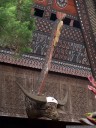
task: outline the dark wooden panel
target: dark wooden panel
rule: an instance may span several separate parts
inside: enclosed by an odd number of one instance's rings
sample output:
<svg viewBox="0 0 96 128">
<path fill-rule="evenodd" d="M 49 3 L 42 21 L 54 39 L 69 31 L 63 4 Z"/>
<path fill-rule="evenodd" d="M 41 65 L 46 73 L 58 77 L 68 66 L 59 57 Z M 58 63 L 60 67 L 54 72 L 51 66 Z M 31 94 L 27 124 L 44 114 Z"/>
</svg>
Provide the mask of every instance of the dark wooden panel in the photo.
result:
<svg viewBox="0 0 96 128">
<path fill-rule="evenodd" d="M 60 11 L 73 15 L 77 15 L 77 12 L 76 7 L 74 3 L 74 0 L 68 0 L 68 3 L 64 0 L 63 1 L 62 3 L 60 0 L 54 0 L 53 4 L 52 8 L 53 6 L 53 9 L 57 10 L 55 11 Z"/>
<path fill-rule="evenodd" d="M 71 35 L 70 32 L 70 28 L 67 32 L 66 28 L 65 28 L 62 33 L 61 37 L 56 47 L 55 48 L 53 58 L 58 60 L 65 61 L 72 63 L 80 64 L 82 65 L 89 66 L 89 64 L 86 51 L 85 47 L 82 41 L 81 43 L 79 42 L 83 40 L 81 35 L 81 38 L 80 35 L 81 34 L 80 31 L 77 31 L 77 35 L 76 33 Z M 35 33 L 33 38 L 33 42 L 32 46 L 34 55 L 39 55 L 37 56 L 44 55 L 42 56 L 46 55 L 47 47 L 48 49 L 48 44 L 50 40 L 50 36 L 46 35 L 42 33 L 36 32 L 38 33 Z M 74 29 L 71 31 L 75 32 Z M 75 41 L 78 40 L 78 42 Z M 73 42 L 72 40 L 73 38 Z"/>
<path fill-rule="evenodd" d="M 13 57 L 11 52 L 9 51 L 1 50 L 0 57 L 0 62 L 1 62 L 17 65 L 27 67 L 38 69 L 42 69 L 42 65 L 44 61 L 44 58 L 41 56 L 36 56 L 36 54 L 30 55 L 26 54 L 28 55 L 23 55 L 22 58 L 19 58 L 17 59 Z M 78 76 L 89 77 L 87 76 L 91 75 L 90 68 L 88 67 L 83 66 L 65 62 L 64 61 L 52 60 L 52 63 L 50 71 L 62 73 L 74 75 Z M 85 63 L 86 61 L 86 57 L 84 61 Z"/>
<path fill-rule="evenodd" d="M 24 100 L 24 95 L 16 84 L 15 81 L 17 81 L 21 83 L 27 90 L 37 92 L 38 88 L 38 87 L 36 83 L 38 79 L 40 72 L 30 69 L 26 69 L 18 67 L 14 67 L 1 64 L 0 65 L 0 69 L 2 69 L 0 73 L 0 114 L 1 116 L 5 115 L 7 116 L 24 117 L 28 117 L 26 116 Z M 51 96 L 53 96 L 58 99 L 63 100 L 65 96 L 67 91 L 68 91 L 68 100 L 66 104 L 63 108 L 64 112 L 64 114 L 60 114 L 60 120 L 65 121 L 74 121 L 77 119 L 81 118 L 85 112 L 89 112 L 88 107 L 91 99 L 92 106 L 90 107 L 93 112 L 94 108 L 93 106 L 94 104 L 94 97 L 91 97 L 89 101 L 87 85 L 90 83 L 87 80 L 79 78 L 68 76 L 65 75 L 65 76 L 58 74 L 51 74 L 49 73 L 47 78 L 45 88 L 43 94 Z"/>
<path fill-rule="evenodd" d="M 52 0 L 54 1 L 50 0 L 37 0 L 36 3 L 37 4 L 43 6 L 45 6 L 47 10 L 47 11 L 51 11 L 53 9 L 57 11 L 61 11 L 72 15 L 76 15 L 77 17 L 77 12 L 76 7 L 74 1 L 75 0 L 68 0 L 68 3 L 64 0 L 62 2 L 58 0 Z M 47 8 L 48 5 L 52 5 L 50 7 L 52 8 Z"/>
<path fill-rule="evenodd" d="M 94 0 L 85 0 L 86 3 L 86 7 L 88 11 L 89 18 L 92 28 L 94 36 L 96 35 L 96 6 L 94 2 Z"/>
</svg>

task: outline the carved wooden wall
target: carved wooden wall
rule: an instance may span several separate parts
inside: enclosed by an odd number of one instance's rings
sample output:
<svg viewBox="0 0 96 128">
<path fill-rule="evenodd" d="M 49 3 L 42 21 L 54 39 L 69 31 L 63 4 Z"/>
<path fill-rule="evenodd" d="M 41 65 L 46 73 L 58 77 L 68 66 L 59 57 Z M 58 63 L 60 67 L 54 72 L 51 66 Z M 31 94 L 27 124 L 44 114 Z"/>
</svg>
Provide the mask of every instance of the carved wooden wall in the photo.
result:
<svg viewBox="0 0 96 128">
<path fill-rule="evenodd" d="M 94 100 L 94 94 L 89 91 L 87 87 L 88 83 L 88 80 L 79 78 L 80 77 L 74 77 L 66 75 L 55 74 L 49 73 L 46 82 L 45 91 L 44 89 L 44 94 L 54 96 L 55 98 L 63 100 L 64 97 L 67 91 L 68 91 L 68 99 L 67 103 L 63 109 L 65 113 L 64 114 L 60 114 L 60 120 L 70 121 L 74 121 L 80 119 L 82 116 L 83 118 L 84 113 L 95 110 L 95 106 L 96 102 Z M 40 71 L 31 70 L 18 67 L 12 67 L 11 65 L 7 66 L 9 65 L 0 64 L 0 116 L 4 115 L 7 116 L 23 117 L 27 117 L 26 115 L 24 101 L 24 96 L 19 88 L 16 84 L 15 81 L 17 81 L 21 83 L 25 88 L 31 92 L 33 89 L 35 93 L 35 91 L 39 88 L 36 86 L 36 82 L 39 76 Z"/>
<path fill-rule="evenodd" d="M 26 117 L 24 102 L 24 96 L 20 90 L 17 86 L 14 81 L 18 80 L 22 81 L 22 85 L 28 89 L 35 90 L 37 90 L 36 82 L 39 76 L 39 71 L 32 70 L 34 69 L 32 68 L 38 69 L 42 69 L 42 65 L 44 61 L 44 57 L 46 54 L 46 52 L 50 38 L 51 33 L 54 23 L 55 22 L 51 20 L 52 13 L 53 14 L 55 15 L 57 10 L 68 13 L 67 14 L 67 18 L 70 18 L 70 20 L 78 20 L 78 15 L 79 13 L 80 21 L 81 19 L 82 28 L 84 27 L 83 33 L 82 35 L 82 30 L 73 26 L 73 27 L 69 25 L 64 24 L 58 45 L 56 46 L 53 57 L 52 64 L 50 71 L 54 72 L 54 74 L 50 73 L 49 74 L 46 83 L 46 87 L 44 91 L 44 93 L 49 95 L 54 96 L 59 99 L 63 99 L 67 90 L 69 93 L 68 101 L 64 109 L 66 113 L 60 115 L 60 119 L 62 120 L 73 121 L 79 119 L 84 116 L 82 115 L 85 113 L 91 111 L 95 111 L 95 107 L 96 103 L 94 97 L 94 95 L 90 92 L 89 92 L 87 88 L 88 82 L 85 78 L 80 78 L 82 77 L 86 77 L 91 74 L 91 71 L 89 61 L 87 55 L 86 49 L 85 42 L 86 41 L 90 41 L 89 43 L 93 42 L 92 41 L 90 37 L 92 33 L 88 33 L 90 28 L 89 27 L 90 23 L 86 21 L 87 17 L 86 12 L 83 3 L 85 1 L 79 0 L 77 1 L 76 5 L 77 5 L 78 14 L 77 14 L 76 7 L 73 0 L 69 0 L 68 4 L 66 0 L 61 1 L 59 0 L 55 0 L 55 4 L 54 6 L 54 1 L 50 0 L 37 0 L 37 2 L 34 7 L 43 10 L 42 17 L 33 16 L 36 18 L 37 29 L 34 34 L 32 44 L 33 52 L 30 54 L 23 55 L 22 58 L 13 58 L 13 53 L 9 51 L 4 50 L 0 50 L 0 62 L 3 62 L 0 66 L 0 115 L 13 116 L 17 116 Z M 14 64 L 9 66 L 4 65 L 4 63 Z M 18 67 L 16 67 L 12 66 L 15 65 L 23 66 L 22 68 Z M 73 11 L 67 11 L 70 6 Z M 32 67 L 28 69 L 24 69 L 24 67 Z M 73 78 L 72 76 L 68 76 L 68 74 L 73 75 Z M 93 53 L 92 58 L 94 59 L 94 55 Z M 85 37 L 85 41 L 84 41 L 83 35 Z M 75 77 L 77 76 L 82 76 L 80 77 Z M 61 73 L 62 74 L 57 74 L 57 73 Z M 78 4 L 79 2 L 79 6 L 78 8 Z M 89 49 L 89 53 L 90 52 L 90 48 Z M 63 74 L 67 74 L 67 76 L 65 75 Z M 84 24 L 82 24 L 83 21 Z M 60 3 L 63 2 L 62 4 Z M 64 6 L 64 11 L 63 9 Z"/>
<path fill-rule="evenodd" d="M 92 11 L 88 9 L 90 8 L 87 9 L 88 5 L 87 6 L 87 1 L 85 0 L 86 1 L 82 0 L 76 0 L 76 4 L 80 20 L 82 27 L 82 29 L 85 41 L 86 47 L 87 52 L 89 60 L 91 67 L 92 72 L 95 79 L 96 79 L 96 42 L 92 29 L 92 23 L 91 25 L 92 21 L 91 23 L 89 16 L 90 18 L 89 13 Z M 91 2 L 91 4 L 90 7 L 92 4 Z M 91 7 L 90 9 L 92 9 Z M 93 9 L 94 11 L 94 8 Z"/>
<path fill-rule="evenodd" d="M 74 63 L 84 65 L 89 67 L 89 64 L 86 52 L 86 49 L 84 45 L 84 40 L 80 29 L 71 27 L 66 25 L 64 25 L 62 30 L 59 42 L 57 45 L 57 47 L 55 49 L 53 57 L 54 59 L 58 59 L 59 60 L 68 62 L 68 60 L 71 64 L 72 62 Z M 44 19 L 36 18 L 37 20 L 37 31 L 34 35 L 33 40 L 33 53 L 40 56 L 41 55 L 46 55 L 46 51 L 48 46 L 48 42 L 49 42 L 52 29 L 52 27 L 54 24 L 54 22 L 50 21 L 50 22 Z"/>
<path fill-rule="evenodd" d="M 68 14 L 70 14 L 76 16 L 77 16 L 77 10 L 76 9 L 74 0 L 37 0 L 35 1 L 36 3 L 36 7 L 37 7 L 41 8 L 45 10 L 48 9 L 48 13 L 49 11 L 54 12 L 59 11 L 64 12 Z"/>
<path fill-rule="evenodd" d="M 55 48 L 51 69 L 51 71 L 69 74 L 86 77 L 91 74 L 91 71 L 87 55 L 83 37 L 81 29 L 79 28 L 74 27 L 70 26 L 70 22 L 69 25 L 64 24 L 61 34 L 60 39 L 58 44 Z M 56 21 L 53 21 L 50 19 L 52 15 L 52 14 L 56 15 L 56 11 L 57 7 L 54 11 L 53 7 L 54 1 L 47 0 L 43 0 L 41 1 L 37 1 L 37 2 L 34 6 L 35 9 L 39 9 L 44 11 L 42 17 L 36 16 L 35 16 L 37 28 L 35 32 L 33 37 L 32 44 L 33 51 L 31 54 L 23 55 L 22 59 L 15 59 L 11 57 L 12 53 L 9 51 L 0 50 L 0 61 L 3 62 L 8 63 L 25 66 L 34 68 L 38 68 L 41 69 L 44 58 L 45 54 L 46 56 L 46 52 L 50 39 L 50 37 L 54 23 Z M 71 23 L 71 20 L 77 20 L 78 18 L 78 14 L 74 15 L 69 12 L 67 15 L 67 18 L 69 18 Z M 76 9 L 74 2 L 74 1 L 69 0 L 69 1 L 64 9 L 68 7 L 70 5 Z M 66 5 L 66 1 L 62 1 L 65 3 Z M 59 2 L 61 1 L 57 1 L 57 3 Z M 65 12 L 64 10 L 61 11 Z"/>
<path fill-rule="evenodd" d="M 86 10 L 87 8 L 88 12 L 90 23 L 91 24 L 93 33 L 96 39 L 96 1 L 92 0 L 85 0 L 86 6 Z"/>
</svg>

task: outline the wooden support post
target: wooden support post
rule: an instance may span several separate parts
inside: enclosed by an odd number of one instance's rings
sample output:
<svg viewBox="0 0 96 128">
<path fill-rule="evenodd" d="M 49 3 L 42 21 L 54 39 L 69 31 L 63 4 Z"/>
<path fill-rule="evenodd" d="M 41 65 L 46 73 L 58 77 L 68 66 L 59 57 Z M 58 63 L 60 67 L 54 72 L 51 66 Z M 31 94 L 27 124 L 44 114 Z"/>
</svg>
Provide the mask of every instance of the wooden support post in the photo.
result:
<svg viewBox="0 0 96 128">
<path fill-rule="evenodd" d="M 55 23 L 52 34 L 49 44 L 49 45 L 46 55 L 44 63 L 42 69 L 38 82 L 38 87 L 39 87 L 38 91 L 38 95 L 41 95 L 43 91 L 45 85 L 45 81 L 49 70 L 51 66 L 52 57 L 53 55 L 54 47 L 57 43 L 59 39 L 60 35 L 60 32 L 63 25 L 63 21 L 62 20 L 66 15 L 66 14 L 59 12 L 57 12 L 57 18 L 58 18 Z"/>
</svg>

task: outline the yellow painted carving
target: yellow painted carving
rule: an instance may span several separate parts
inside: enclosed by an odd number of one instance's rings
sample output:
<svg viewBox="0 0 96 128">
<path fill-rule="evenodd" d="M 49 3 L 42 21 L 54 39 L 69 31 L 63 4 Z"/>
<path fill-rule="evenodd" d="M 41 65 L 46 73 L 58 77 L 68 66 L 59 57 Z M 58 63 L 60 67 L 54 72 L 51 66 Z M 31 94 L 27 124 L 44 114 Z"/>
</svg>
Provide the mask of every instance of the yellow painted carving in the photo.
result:
<svg viewBox="0 0 96 128">
<path fill-rule="evenodd" d="M 55 35 L 54 41 L 54 45 L 55 47 L 57 43 L 58 43 L 61 32 L 61 28 L 63 27 L 63 21 L 60 21 L 57 27 L 57 29 Z"/>
</svg>

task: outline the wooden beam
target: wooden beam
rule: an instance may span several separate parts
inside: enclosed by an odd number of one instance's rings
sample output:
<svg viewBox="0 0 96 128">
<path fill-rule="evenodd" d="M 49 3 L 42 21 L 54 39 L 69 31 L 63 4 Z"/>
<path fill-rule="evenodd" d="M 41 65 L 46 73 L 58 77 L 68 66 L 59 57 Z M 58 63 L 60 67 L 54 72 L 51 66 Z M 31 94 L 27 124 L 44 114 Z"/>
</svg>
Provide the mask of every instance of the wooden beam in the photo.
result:
<svg viewBox="0 0 96 128">
<path fill-rule="evenodd" d="M 85 44 L 86 48 L 89 60 L 89 61 L 91 68 L 91 69 L 93 76 L 95 79 L 96 81 L 96 45 L 95 38 L 93 34 L 92 28 L 89 18 L 88 12 L 87 12 L 85 0 L 75 0 L 75 1 L 77 8 L 77 9 L 79 16 L 82 28 L 83 36 L 84 34 Z"/>
</svg>

